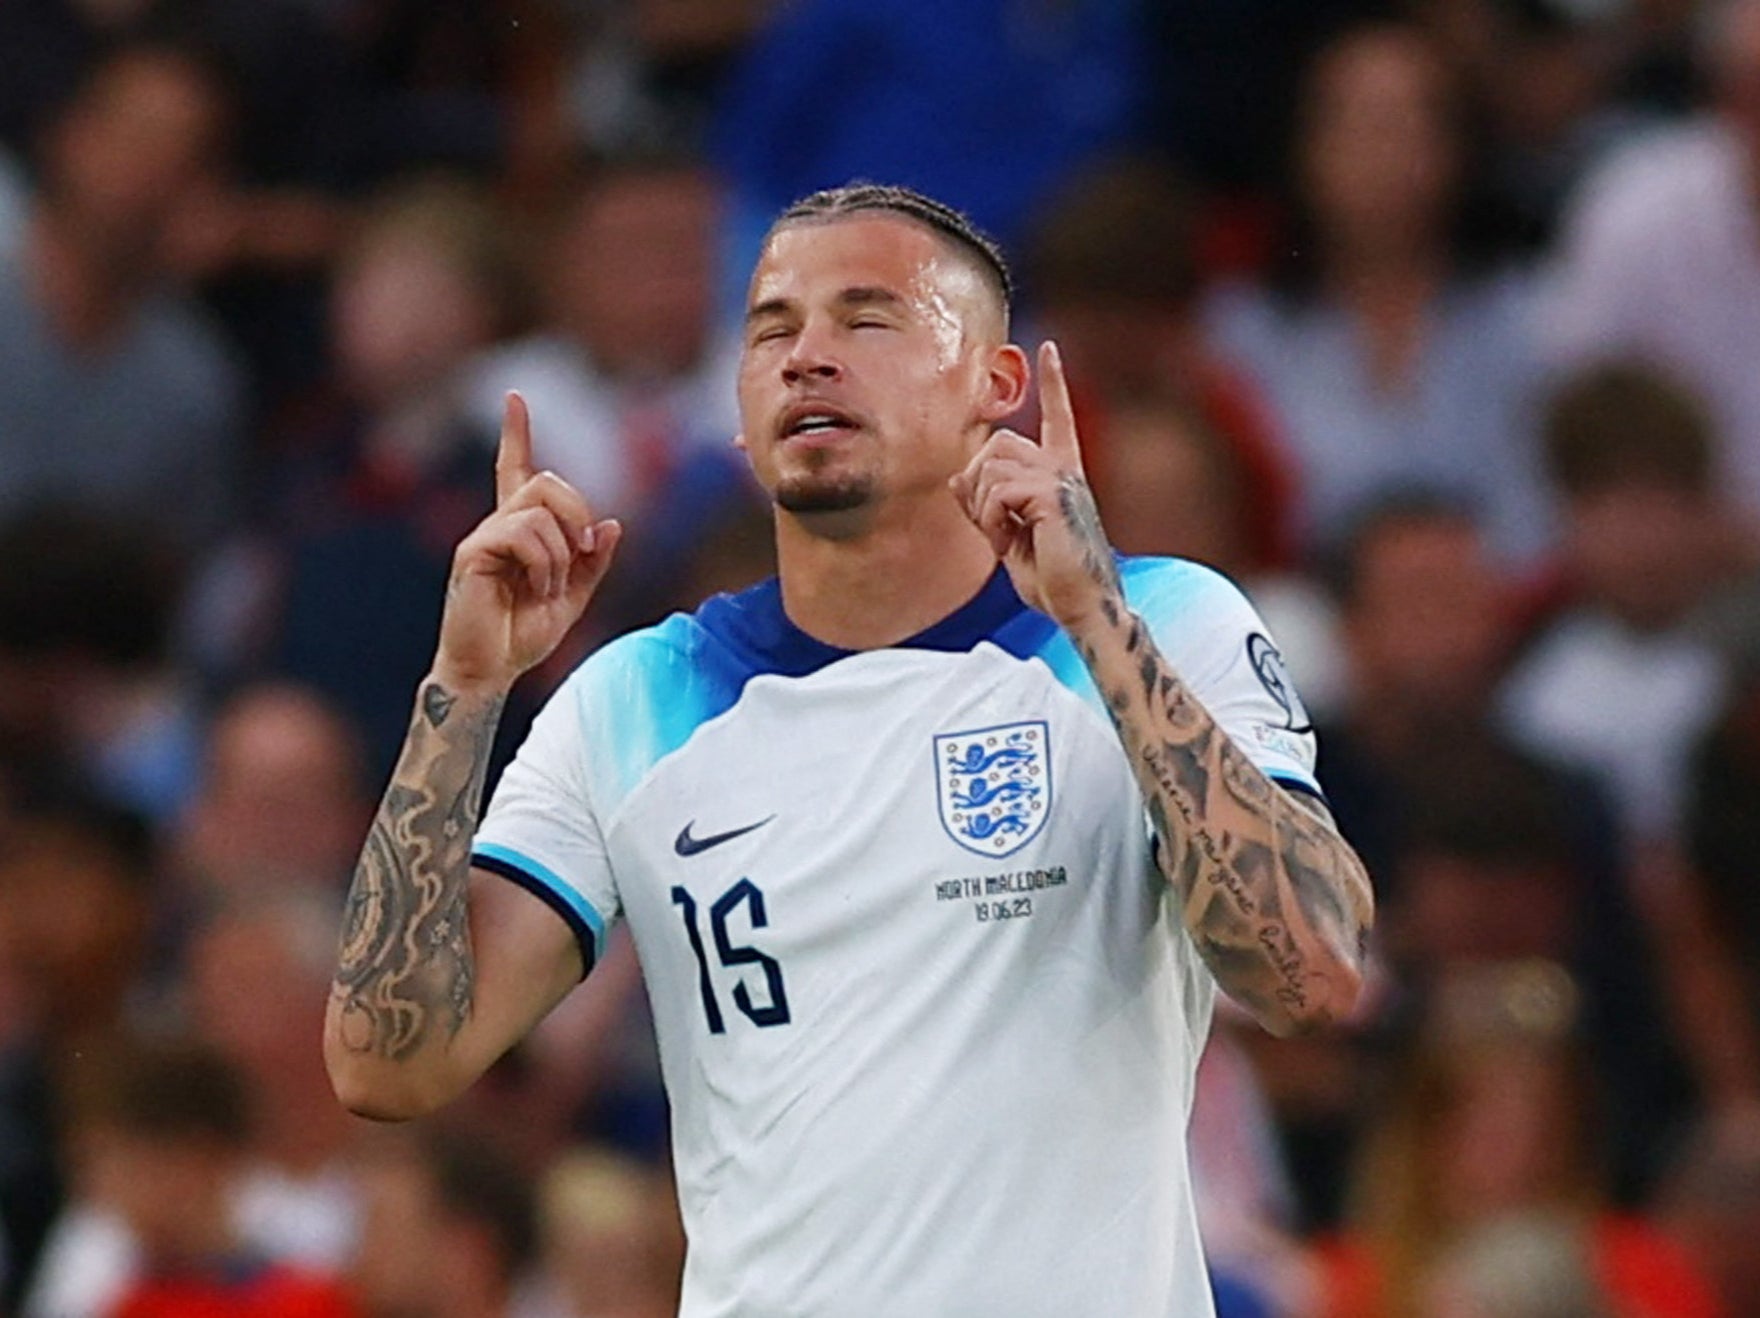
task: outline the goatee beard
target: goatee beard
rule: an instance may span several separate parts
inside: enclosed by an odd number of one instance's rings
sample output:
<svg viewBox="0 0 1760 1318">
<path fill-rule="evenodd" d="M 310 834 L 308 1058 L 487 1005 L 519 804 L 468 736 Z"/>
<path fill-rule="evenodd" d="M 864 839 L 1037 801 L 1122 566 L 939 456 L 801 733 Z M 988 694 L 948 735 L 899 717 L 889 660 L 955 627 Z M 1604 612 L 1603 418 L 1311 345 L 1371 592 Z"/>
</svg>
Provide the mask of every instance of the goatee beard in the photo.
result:
<svg viewBox="0 0 1760 1318">
<path fill-rule="evenodd" d="M 807 476 L 784 482 L 776 489 L 775 502 L 780 509 L 795 514 L 833 513 L 850 511 L 866 505 L 873 496 L 872 481 L 863 477 L 840 477 L 818 478 Z"/>
</svg>

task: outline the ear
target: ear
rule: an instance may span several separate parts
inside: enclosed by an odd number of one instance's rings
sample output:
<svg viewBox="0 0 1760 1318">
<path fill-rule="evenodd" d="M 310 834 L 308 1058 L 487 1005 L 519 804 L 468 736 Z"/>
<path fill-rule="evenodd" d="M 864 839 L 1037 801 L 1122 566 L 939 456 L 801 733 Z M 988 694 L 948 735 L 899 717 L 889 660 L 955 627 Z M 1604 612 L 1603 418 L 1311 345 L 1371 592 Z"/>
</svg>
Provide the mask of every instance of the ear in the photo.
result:
<svg viewBox="0 0 1760 1318">
<path fill-rule="evenodd" d="M 994 349 L 987 367 L 986 391 L 980 409 L 980 418 L 989 423 L 999 422 L 1014 414 L 1026 400 L 1030 379 L 1030 367 L 1024 350 L 1009 342 Z"/>
</svg>

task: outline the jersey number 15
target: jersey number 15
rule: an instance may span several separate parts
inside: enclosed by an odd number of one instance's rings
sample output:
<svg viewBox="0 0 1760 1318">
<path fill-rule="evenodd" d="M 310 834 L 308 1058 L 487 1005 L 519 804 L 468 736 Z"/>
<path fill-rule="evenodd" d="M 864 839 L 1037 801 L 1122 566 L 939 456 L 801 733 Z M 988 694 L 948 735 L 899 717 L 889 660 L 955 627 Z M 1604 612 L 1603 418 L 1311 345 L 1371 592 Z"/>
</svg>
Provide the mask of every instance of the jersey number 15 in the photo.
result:
<svg viewBox="0 0 1760 1318">
<path fill-rule="evenodd" d="M 761 1005 L 755 1004 L 742 975 L 731 994 L 738 1009 L 758 1027 L 785 1025 L 791 1020 L 780 963 L 753 947 L 733 944 L 727 932 L 727 916 L 742 903 L 749 907 L 750 925 L 755 929 L 767 927 L 763 892 L 748 878 L 742 878 L 713 903 L 709 912 L 715 948 L 722 966 L 733 971 L 750 964 L 762 967 L 768 1001 Z M 699 908 L 693 896 L 681 885 L 671 888 L 672 903 L 681 907 L 686 933 L 698 966 L 700 993 L 711 1034 L 724 1034 L 727 1028 L 717 999 L 706 952 L 699 928 Z"/>
</svg>

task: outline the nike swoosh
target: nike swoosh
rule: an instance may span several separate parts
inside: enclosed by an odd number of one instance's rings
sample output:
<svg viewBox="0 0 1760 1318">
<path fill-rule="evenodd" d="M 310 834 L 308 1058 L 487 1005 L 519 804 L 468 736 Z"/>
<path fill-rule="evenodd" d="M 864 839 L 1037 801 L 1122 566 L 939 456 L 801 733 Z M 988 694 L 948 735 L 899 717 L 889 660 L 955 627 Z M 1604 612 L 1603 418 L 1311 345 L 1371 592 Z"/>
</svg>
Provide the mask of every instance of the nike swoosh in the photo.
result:
<svg viewBox="0 0 1760 1318">
<path fill-rule="evenodd" d="M 695 821 L 688 821 L 675 840 L 675 850 L 679 856 L 693 856 L 726 842 L 751 832 L 771 822 L 777 816 L 773 815 L 755 823 L 736 829 L 700 838 L 692 837 L 691 830 Z"/>
</svg>

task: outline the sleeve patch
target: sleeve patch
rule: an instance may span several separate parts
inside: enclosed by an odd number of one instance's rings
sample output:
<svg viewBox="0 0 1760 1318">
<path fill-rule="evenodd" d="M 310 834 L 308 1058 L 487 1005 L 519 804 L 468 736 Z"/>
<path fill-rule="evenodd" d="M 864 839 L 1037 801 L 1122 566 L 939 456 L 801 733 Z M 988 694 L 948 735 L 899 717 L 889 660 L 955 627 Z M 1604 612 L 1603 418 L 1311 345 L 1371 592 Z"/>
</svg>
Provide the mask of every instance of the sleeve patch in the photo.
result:
<svg viewBox="0 0 1760 1318">
<path fill-rule="evenodd" d="M 1284 729 L 1289 732 L 1304 733 L 1311 731 L 1311 720 L 1290 677 L 1281 654 L 1268 637 L 1256 632 L 1249 635 L 1246 642 L 1247 655 L 1255 675 L 1268 694 L 1285 715 Z"/>
</svg>

